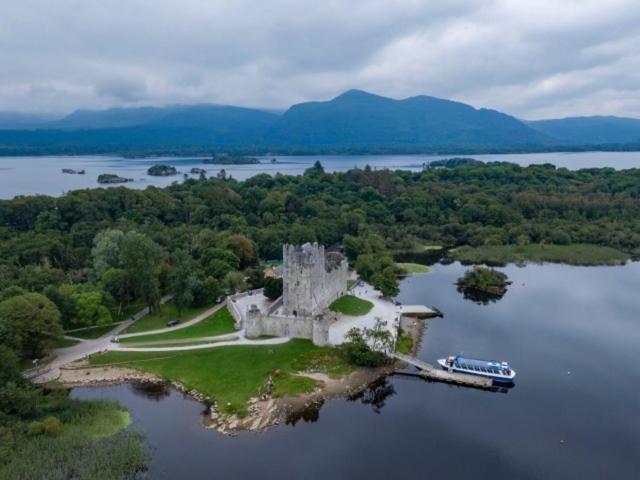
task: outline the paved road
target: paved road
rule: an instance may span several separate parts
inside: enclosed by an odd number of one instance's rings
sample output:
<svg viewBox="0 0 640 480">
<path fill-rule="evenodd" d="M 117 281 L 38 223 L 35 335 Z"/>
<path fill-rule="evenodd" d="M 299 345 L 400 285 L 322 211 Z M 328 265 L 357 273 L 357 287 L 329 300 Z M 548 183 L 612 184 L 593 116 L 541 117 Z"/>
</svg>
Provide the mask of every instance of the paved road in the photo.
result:
<svg viewBox="0 0 640 480">
<path fill-rule="evenodd" d="M 60 367 L 72 362 L 86 357 L 95 353 L 108 350 L 110 343 L 111 337 L 118 334 L 127 328 L 133 323 L 148 314 L 149 310 L 147 306 L 135 314 L 128 320 L 118 325 L 114 329 L 102 336 L 96 339 L 83 340 L 79 343 L 71 347 L 60 349 L 56 349 L 52 353 L 55 357 L 53 361 L 46 366 L 39 369 L 35 376 L 25 371 L 25 375 L 36 383 L 45 383 L 58 378 L 60 374 Z M 173 297 L 170 295 L 162 298 L 160 303 L 165 303 Z"/>
<path fill-rule="evenodd" d="M 109 349 L 115 351 L 144 352 L 161 352 L 182 351 L 206 349 L 228 346 L 249 345 L 257 346 L 262 345 L 276 345 L 288 342 L 291 339 L 287 337 L 278 337 L 260 340 L 250 340 L 244 337 L 244 331 L 240 330 L 235 334 L 241 337 L 236 340 L 218 342 L 214 343 L 181 346 L 163 347 L 125 347 L 121 344 L 111 343 Z M 228 335 L 220 335 L 223 337 Z"/>
</svg>

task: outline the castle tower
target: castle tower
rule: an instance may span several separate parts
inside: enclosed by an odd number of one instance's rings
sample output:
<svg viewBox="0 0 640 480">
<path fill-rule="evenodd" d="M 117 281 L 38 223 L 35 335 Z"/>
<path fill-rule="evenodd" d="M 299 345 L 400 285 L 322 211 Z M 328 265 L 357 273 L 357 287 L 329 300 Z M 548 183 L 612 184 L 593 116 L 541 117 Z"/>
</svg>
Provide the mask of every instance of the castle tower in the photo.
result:
<svg viewBox="0 0 640 480">
<path fill-rule="evenodd" d="M 325 280 L 325 262 L 324 247 L 317 244 L 304 243 L 304 245 L 296 246 L 287 244 L 283 245 L 283 306 L 285 314 L 302 317 L 310 317 L 320 314 L 328 306 L 324 292 Z"/>
</svg>

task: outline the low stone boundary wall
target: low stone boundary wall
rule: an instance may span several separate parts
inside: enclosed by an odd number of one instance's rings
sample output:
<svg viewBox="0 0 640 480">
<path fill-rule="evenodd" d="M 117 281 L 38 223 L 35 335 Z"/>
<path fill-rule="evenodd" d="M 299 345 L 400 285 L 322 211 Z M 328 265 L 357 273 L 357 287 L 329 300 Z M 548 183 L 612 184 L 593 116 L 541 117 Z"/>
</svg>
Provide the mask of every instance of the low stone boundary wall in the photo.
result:
<svg viewBox="0 0 640 480">
<path fill-rule="evenodd" d="M 236 328 L 239 329 L 243 328 L 244 318 L 243 312 L 241 312 L 235 300 L 251 295 L 254 295 L 258 293 L 262 293 L 263 289 L 255 289 L 257 290 L 248 291 L 229 296 L 228 296 L 226 300 L 226 304 L 230 313 L 234 319 L 236 323 Z"/>
</svg>

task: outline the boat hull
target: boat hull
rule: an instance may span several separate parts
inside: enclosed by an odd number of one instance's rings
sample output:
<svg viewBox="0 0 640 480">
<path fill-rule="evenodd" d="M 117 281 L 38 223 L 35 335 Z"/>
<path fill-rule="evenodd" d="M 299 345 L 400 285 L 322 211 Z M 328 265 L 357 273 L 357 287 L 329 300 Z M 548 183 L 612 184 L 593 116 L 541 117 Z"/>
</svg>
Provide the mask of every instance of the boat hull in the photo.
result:
<svg viewBox="0 0 640 480">
<path fill-rule="evenodd" d="M 511 374 L 508 376 L 504 375 L 496 375 L 489 373 L 473 371 L 456 367 L 448 365 L 446 359 L 438 359 L 437 362 L 441 368 L 447 371 L 476 376 L 493 379 L 494 383 L 509 384 L 513 384 L 516 373 L 513 369 L 510 370 Z"/>
</svg>

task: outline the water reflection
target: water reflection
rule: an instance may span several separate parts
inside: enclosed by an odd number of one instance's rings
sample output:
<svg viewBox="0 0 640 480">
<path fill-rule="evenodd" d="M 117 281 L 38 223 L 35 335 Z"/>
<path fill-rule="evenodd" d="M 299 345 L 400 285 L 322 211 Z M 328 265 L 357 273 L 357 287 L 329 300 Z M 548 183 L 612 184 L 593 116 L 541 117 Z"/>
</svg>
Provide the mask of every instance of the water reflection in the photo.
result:
<svg viewBox="0 0 640 480">
<path fill-rule="evenodd" d="M 470 288 L 461 286 L 457 286 L 457 291 L 462 294 L 465 299 L 472 301 L 479 305 L 486 305 L 497 302 L 503 298 L 505 294 L 494 294 L 482 291 L 474 288 Z"/>
<path fill-rule="evenodd" d="M 363 404 L 370 405 L 375 413 L 378 415 L 386 404 L 386 399 L 396 393 L 394 386 L 387 381 L 386 377 L 371 384 L 365 389 L 347 397 L 348 401 L 354 402 L 359 400 Z"/>
<path fill-rule="evenodd" d="M 308 403 L 304 408 L 302 408 L 288 413 L 285 423 L 288 425 L 294 426 L 301 420 L 306 423 L 314 423 L 318 421 L 320 410 L 325 403 L 324 399 L 318 399 Z"/>
<path fill-rule="evenodd" d="M 131 383 L 133 395 L 157 401 L 160 401 L 169 396 L 171 392 L 169 384 L 164 382 L 143 383 Z"/>
</svg>

